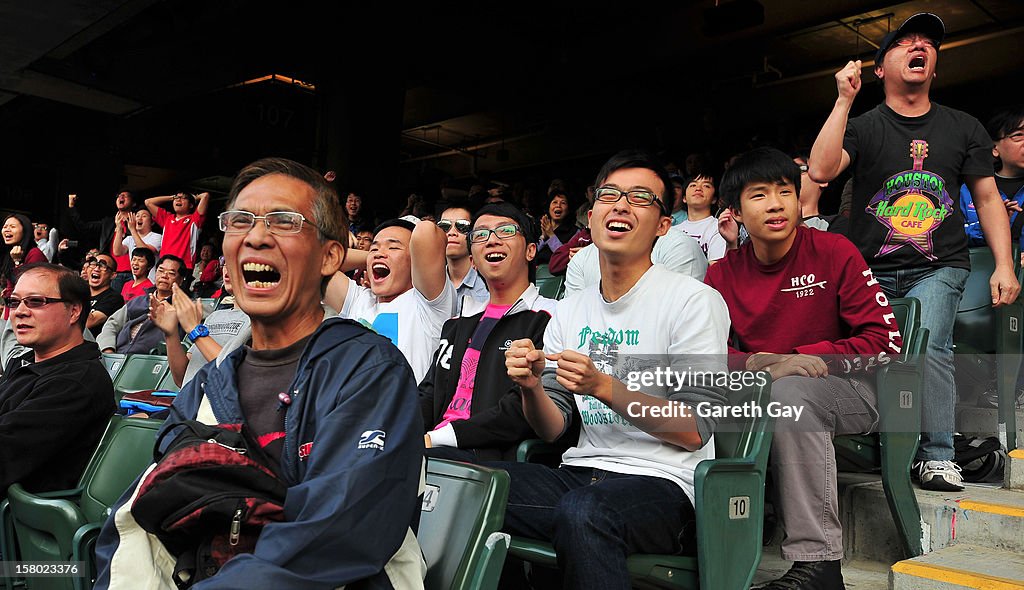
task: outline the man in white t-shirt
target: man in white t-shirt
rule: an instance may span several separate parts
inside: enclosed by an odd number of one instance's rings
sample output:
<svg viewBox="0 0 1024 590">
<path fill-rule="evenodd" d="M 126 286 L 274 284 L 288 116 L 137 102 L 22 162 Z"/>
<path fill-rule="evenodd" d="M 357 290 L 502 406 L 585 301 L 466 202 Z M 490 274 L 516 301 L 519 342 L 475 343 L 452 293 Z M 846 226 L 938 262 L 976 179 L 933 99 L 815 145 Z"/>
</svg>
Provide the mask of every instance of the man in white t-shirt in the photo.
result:
<svg viewBox="0 0 1024 590">
<path fill-rule="evenodd" d="M 366 265 L 370 288 L 361 287 L 344 274 L 338 273 L 330 282 L 323 301 L 343 316 L 361 322 L 392 341 L 401 351 L 412 368 L 417 383 L 424 377 L 430 365 L 432 354 L 437 348 L 443 323 L 451 317 L 456 291 L 448 279 L 445 254 L 446 234 L 433 222 L 402 218 L 386 221 L 375 229 Z"/>
<path fill-rule="evenodd" d="M 675 226 L 698 241 L 700 248 L 710 262 L 716 261 L 724 256 L 727 248 L 727 242 L 718 231 L 719 220 L 714 216 L 713 211 L 718 202 L 714 180 L 710 175 L 697 174 L 687 180 L 685 186 L 684 200 L 687 206 L 687 219 Z"/>
<path fill-rule="evenodd" d="M 656 238 L 671 228 L 671 182 L 664 168 L 643 152 L 623 152 L 612 157 L 599 172 L 590 226 L 599 254 L 602 281 L 559 302 L 545 332 L 543 352 L 527 339 L 513 341 L 505 355 L 508 374 L 521 387 L 524 414 L 531 426 L 544 440 L 553 441 L 565 434 L 576 414 L 582 422 L 577 444 L 563 455 L 562 465 L 556 470 L 540 464 L 502 463 L 512 477 L 504 530 L 516 535 L 552 541 L 566 588 L 630 588 L 626 558 L 633 553 L 680 554 L 690 549 L 694 530 L 694 469 L 700 461 L 714 456 L 713 435 L 716 421 L 691 411 L 699 403 L 710 409 L 726 402 L 722 390 L 688 383 L 674 388 L 641 386 L 639 374 L 665 367 L 680 371 L 724 371 L 730 321 L 724 301 L 717 292 L 694 279 L 651 262 L 651 251 Z"/>
<path fill-rule="evenodd" d="M 692 239 L 677 226 L 673 226 L 665 235 L 658 237 L 651 253 L 651 261 L 655 264 L 660 264 L 672 271 L 689 276 L 702 282 L 708 267 L 708 261 L 696 240 Z M 566 272 L 565 290 L 566 296 L 573 294 L 593 285 L 599 284 L 601 277 L 598 248 L 594 243 L 581 248 L 570 260 Z"/>
</svg>

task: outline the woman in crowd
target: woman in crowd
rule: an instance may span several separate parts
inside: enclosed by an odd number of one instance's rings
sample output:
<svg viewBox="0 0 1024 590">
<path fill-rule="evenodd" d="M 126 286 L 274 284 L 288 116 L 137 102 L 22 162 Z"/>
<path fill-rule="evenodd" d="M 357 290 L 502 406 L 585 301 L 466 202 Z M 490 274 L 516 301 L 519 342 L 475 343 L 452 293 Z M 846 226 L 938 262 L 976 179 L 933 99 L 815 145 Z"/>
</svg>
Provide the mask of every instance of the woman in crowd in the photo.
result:
<svg viewBox="0 0 1024 590">
<path fill-rule="evenodd" d="M 547 264 L 555 251 L 570 240 L 577 231 L 574 220 L 571 215 L 573 211 L 567 194 L 561 190 L 554 190 L 549 195 L 547 213 L 540 219 L 541 231 L 541 238 L 538 245 L 537 264 Z"/>
<path fill-rule="evenodd" d="M 16 268 L 24 264 L 29 264 L 37 262 L 47 262 L 46 256 L 35 244 L 32 224 L 26 216 L 19 214 L 11 214 L 5 220 L 0 233 L 3 239 L 4 249 L 0 266 L 0 287 L 3 297 L 7 297 L 13 289 Z M 5 320 L 8 316 L 9 310 L 5 306 L 3 316 Z"/>
</svg>

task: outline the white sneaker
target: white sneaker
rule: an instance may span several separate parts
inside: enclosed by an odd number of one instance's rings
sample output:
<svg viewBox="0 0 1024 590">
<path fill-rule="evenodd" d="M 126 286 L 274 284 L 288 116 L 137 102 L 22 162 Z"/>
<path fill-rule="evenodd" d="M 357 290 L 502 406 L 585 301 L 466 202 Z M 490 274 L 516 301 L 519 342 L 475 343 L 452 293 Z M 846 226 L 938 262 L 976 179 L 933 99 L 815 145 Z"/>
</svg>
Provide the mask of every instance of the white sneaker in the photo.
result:
<svg viewBox="0 0 1024 590">
<path fill-rule="evenodd" d="M 913 469 L 917 470 L 922 489 L 941 491 L 960 491 L 964 489 L 961 469 L 955 462 L 948 460 L 943 461 L 933 460 L 931 461 L 919 461 L 913 465 Z"/>
</svg>

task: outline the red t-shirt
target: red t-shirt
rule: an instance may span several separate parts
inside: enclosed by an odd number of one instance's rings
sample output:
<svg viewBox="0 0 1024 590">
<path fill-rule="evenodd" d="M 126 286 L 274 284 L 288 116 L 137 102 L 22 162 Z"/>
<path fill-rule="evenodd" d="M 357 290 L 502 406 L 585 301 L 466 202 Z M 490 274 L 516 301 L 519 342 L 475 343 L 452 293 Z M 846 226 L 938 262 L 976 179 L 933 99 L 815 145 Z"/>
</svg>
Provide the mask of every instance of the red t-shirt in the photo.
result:
<svg viewBox="0 0 1024 590">
<path fill-rule="evenodd" d="M 134 284 L 134 279 L 125 283 L 122 288 L 121 295 L 125 302 L 126 303 L 133 298 L 146 295 L 146 290 L 154 287 L 153 283 L 147 277 L 137 285 Z"/>
<path fill-rule="evenodd" d="M 799 226 L 796 239 L 788 253 L 773 265 L 763 265 L 756 259 L 751 242 L 731 251 L 716 264 L 709 267 L 705 282 L 720 292 L 728 305 L 732 328 L 732 341 L 739 349 L 730 346 L 730 368 L 742 369 L 748 354 L 757 352 L 796 353 L 821 356 L 829 365 L 831 373 L 840 374 L 871 368 L 887 357 L 895 357 L 901 352 L 902 338 L 888 301 L 858 250 L 846 237 Z"/>
<path fill-rule="evenodd" d="M 182 258 L 185 262 L 186 268 L 193 269 L 199 232 L 206 217 L 196 211 L 179 219 L 173 214 L 162 208 L 158 208 L 155 217 L 156 222 L 163 227 L 163 237 L 159 256 L 170 254 Z"/>
<path fill-rule="evenodd" d="M 200 275 L 199 280 L 201 282 L 211 282 L 215 281 L 219 278 L 220 268 L 219 260 L 215 259 L 209 261 L 204 267 Z"/>
<path fill-rule="evenodd" d="M 114 245 L 117 239 L 116 231 L 106 251 L 115 260 L 117 268 L 117 272 L 131 272 L 131 267 L 130 252 L 126 253 L 125 255 L 117 256 L 113 254 L 114 250 Z M 124 230 L 123 236 L 131 235 L 127 228 L 127 223 L 121 223 Z"/>
</svg>

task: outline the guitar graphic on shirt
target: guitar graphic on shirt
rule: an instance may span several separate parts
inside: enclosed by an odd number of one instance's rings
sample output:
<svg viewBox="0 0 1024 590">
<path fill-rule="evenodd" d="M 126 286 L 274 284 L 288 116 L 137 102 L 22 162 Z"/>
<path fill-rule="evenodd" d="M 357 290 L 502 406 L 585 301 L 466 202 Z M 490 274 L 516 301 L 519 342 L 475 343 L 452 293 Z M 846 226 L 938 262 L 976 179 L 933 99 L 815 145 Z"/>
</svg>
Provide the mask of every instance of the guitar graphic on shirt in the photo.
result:
<svg viewBox="0 0 1024 590">
<path fill-rule="evenodd" d="M 953 204 L 945 188 L 945 182 L 940 176 L 924 169 L 924 163 L 928 155 L 928 142 L 923 140 L 912 140 L 910 144 L 910 157 L 913 163 L 912 169 L 900 172 L 886 179 L 881 190 L 872 198 L 866 210 L 889 230 L 876 256 L 880 258 L 908 244 L 929 260 L 936 260 L 932 234 L 953 211 Z"/>
</svg>

